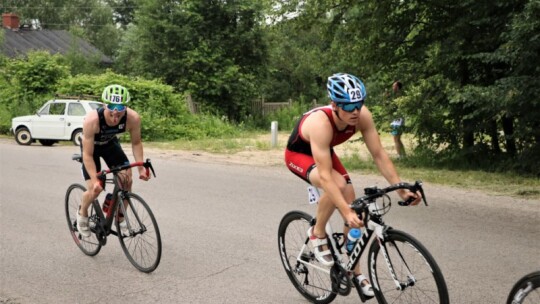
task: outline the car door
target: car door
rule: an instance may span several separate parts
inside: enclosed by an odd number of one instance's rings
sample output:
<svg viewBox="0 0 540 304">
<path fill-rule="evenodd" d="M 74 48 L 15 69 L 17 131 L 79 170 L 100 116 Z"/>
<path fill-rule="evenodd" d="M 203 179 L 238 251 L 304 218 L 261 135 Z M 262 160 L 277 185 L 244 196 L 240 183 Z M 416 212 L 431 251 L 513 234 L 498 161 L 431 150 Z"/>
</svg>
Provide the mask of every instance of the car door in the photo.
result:
<svg viewBox="0 0 540 304">
<path fill-rule="evenodd" d="M 65 131 L 66 121 L 66 102 L 62 101 L 56 101 L 49 103 L 48 108 L 46 107 L 40 111 L 39 115 L 35 119 L 32 123 L 32 137 L 38 139 L 66 139 Z"/>
<path fill-rule="evenodd" d="M 82 129 L 83 121 L 86 114 L 86 111 L 82 103 L 76 101 L 68 102 L 68 105 L 66 118 L 65 135 L 70 138 L 72 133 L 77 129 Z"/>
</svg>

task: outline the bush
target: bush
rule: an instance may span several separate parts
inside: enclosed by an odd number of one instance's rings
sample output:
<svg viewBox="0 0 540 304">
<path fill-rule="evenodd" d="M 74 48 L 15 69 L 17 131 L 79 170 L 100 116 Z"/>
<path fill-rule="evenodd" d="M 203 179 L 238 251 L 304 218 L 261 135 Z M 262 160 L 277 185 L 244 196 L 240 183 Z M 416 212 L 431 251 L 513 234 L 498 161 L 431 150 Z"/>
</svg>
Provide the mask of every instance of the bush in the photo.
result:
<svg viewBox="0 0 540 304">
<path fill-rule="evenodd" d="M 174 88 L 157 80 L 148 80 L 140 78 L 133 78 L 108 71 L 99 75 L 81 75 L 67 79 L 61 83 L 60 92 L 68 94 L 78 93 L 100 96 L 104 87 L 113 83 L 122 85 L 129 89 L 131 97 L 129 106 L 140 114 L 142 121 L 142 135 L 144 140 L 161 140 L 190 139 L 210 137 L 210 138 L 219 137 L 225 134 L 235 134 L 236 130 L 231 124 L 214 116 L 205 114 L 199 115 L 193 115 L 188 111 L 185 96 L 174 92 Z"/>
<path fill-rule="evenodd" d="M 3 75 L 9 75 L 13 77 L 0 77 L 0 93 L 3 97 L 0 101 L 0 133 L 7 133 L 11 125 L 11 119 L 17 116 L 33 114 L 46 101 L 52 98 L 57 94 L 77 96 L 82 95 L 95 95 L 99 101 L 103 88 L 111 84 L 119 84 L 127 87 L 130 92 L 131 98 L 129 106 L 134 109 L 140 114 L 142 121 L 142 135 L 144 140 L 162 140 L 207 138 L 213 138 L 237 134 L 237 129 L 227 121 L 208 114 L 198 115 L 192 115 L 187 108 L 185 96 L 174 91 L 173 87 L 164 84 L 158 80 L 148 80 L 140 78 L 134 78 L 107 71 L 98 75 L 85 75 L 69 76 L 70 67 L 58 56 L 38 52 L 29 56 L 28 60 L 22 59 L 0 60 L 0 70 Z"/>
</svg>

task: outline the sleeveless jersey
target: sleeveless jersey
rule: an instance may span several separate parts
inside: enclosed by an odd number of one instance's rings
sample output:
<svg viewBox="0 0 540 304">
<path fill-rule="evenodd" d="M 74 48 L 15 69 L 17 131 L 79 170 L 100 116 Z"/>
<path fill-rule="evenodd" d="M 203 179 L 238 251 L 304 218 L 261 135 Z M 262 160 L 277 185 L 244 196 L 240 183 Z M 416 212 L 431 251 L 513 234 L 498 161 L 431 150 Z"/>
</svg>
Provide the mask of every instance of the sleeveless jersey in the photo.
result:
<svg viewBox="0 0 540 304">
<path fill-rule="evenodd" d="M 94 141 L 94 145 L 104 145 L 110 142 L 114 139 L 116 139 L 116 135 L 125 132 L 126 130 L 127 112 L 121 119 L 118 125 L 114 126 L 107 126 L 104 115 L 104 107 L 97 109 L 99 121 L 99 133 L 95 134 Z"/>
<path fill-rule="evenodd" d="M 289 138 L 287 145 L 287 149 L 291 151 L 309 155 L 312 156 L 312 153 L 310 143 L 304 139 L 301 133 L 301 127 L 305 119 L 311 114 L 317 111 L 323 111 L 329 119 L 333 129 L 333 135 L 332 140 L 330 144 L 330 148 L 331 148 L 344 142 L 353 136 L 356 132 L 355 126 L 348 125 L 343 131 L 338 130 L 333 118 L 332 111 L 332 107 L 329 105 L 322 107 L 316 108 L 312 110 L 305 113 L 299 121 L 295 127 Z"/>
</svg>

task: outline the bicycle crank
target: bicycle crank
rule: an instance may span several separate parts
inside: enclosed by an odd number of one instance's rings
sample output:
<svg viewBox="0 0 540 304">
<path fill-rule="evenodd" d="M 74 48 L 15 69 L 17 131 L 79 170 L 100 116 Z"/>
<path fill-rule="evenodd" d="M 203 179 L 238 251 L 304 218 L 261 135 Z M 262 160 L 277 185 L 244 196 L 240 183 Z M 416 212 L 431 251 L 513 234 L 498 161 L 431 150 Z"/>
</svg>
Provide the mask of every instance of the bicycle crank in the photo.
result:
<svg viewBox="0 0 540 304">
<path fill-rule="evenodd" d="M 346 271 L 341 267 L 337 265 L 334 265 L 331 270 L 330 276 L 331 274 L 332 289 L 338 292 L 338 294 L 343 295 L 341 296 L 346 296 L 351 292 L 351 288 L 352 282 Z"/>
</svg>

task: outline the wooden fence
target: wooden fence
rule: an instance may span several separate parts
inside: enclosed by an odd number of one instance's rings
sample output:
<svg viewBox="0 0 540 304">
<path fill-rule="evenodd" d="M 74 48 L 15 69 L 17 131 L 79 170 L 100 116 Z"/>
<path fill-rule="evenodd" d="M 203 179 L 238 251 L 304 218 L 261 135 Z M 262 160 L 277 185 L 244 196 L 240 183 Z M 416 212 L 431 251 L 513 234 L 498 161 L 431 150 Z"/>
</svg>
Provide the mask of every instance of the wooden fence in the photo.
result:
<svg viewBox="0 0 540 304">
<path fill-rule="evenodd" d="M 259 114 L 266 115 L 282 108 L 291 107 L 293 102 L 291 98 L 286 102 L 265 102 L 264 99 L 258 99 L 253 101 L 249 106 L 250 113 L 255 114 Z M 192 101 L 191 95 L 187 95 L 186 100 L 188 108 L 191 113 L 196 114 L 200 111 L 199 103 Z M 317 104 L 315 98 L 312 102 L 312 107 L 322 106 L 322 104 Z"/>
<path fill-rule="evenodd" d="M 263 115 L 263 116 L 275 111 L 279 110 L 279 109 L 292 106 L 292 99 L 290 99 L 286 102 L 265 102 L 264 99 L 258 99 L 260 100 L 255 100 L 251 103 L 250 112 L 254 114 L 259 113 Z"/>
</svg>

